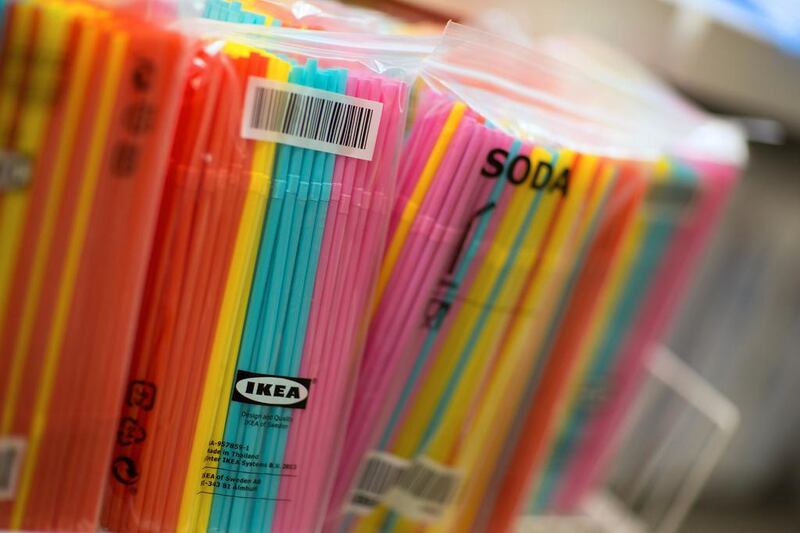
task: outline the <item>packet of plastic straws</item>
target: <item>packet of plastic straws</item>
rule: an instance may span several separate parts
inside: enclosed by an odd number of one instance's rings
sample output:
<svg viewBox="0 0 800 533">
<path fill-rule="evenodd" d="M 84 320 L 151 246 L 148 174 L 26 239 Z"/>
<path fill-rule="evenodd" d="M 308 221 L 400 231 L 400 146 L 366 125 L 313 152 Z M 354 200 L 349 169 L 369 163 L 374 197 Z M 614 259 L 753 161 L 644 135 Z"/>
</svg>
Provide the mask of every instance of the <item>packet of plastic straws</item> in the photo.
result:
<svg viewBox="0 0 800 533">
<path fill-rule="evenodd" d="M 664 159 L 670 145 L 707 121 L 703 114 L 686 107 L 679 116 L 666 116 L 648 95 L 639 98 L 550 55 L 451 23 L 434 53 L 425 60 L 421 73 L 431 90 L 420 97 L 409 136 L 401 157 L 397 195 L 369 322 L 366 343 L 340 467 L 325 523 L 330 530 L 384 531 L 427 528 L 451 531 L 503 531 L 511 524 L 493 520 L 493 501 L 516 510 L 523 495 L 512 501 L 494 499 L 501 484 L 519 476 L 527 488 L 535 466 L 527 463 L 508 469 L 516 453 L 527 462 L 536 452 L 519 445 L 523 433 L 545 439 L 578 371 L 586 367 L 606 335 L 616 338 L 624 331 L 654 330 L 634 325 L 619 311 L 620 293 L 668 291 L 670 271 L 691 255 L 684 234 L 714 211 L 727 188 L 686 166 Z M 661 313 L 663 298 L 648 295 L 655 314 Z M 542 425 L 528 425 L 529 417 L 545 420 Z"/>
<path fill-rule="evenodd" d="M 517 510 L 532 514 L 574 512 L 581 501 L 601 480 L 605 465 L 619 434 L 621 425 L 634 402 L 655 344 L 663 336 L 682 294 L 695 271 L 698 256 L 705 247 L 747 156 L 743 135 L 733 125 L 701 114 L 632 62 L 615 51 L 584 40 L 552 38 L 545 43 L 545 52 L 593 73 L 684 121 L 688 114 L 700 114 L 693 129 L 675 140 L 654 173 L 655 184 L 650 188 L 628 244 L 628 255 L 619 261 L 602 291 L 596 311 L 581 317 L 582 300 L 576 295 L 572 296 L 547 357 L 546 364 L 526 385 L 527 414 L 521 418 L 506 445 L 503 465 L 490 484 L 489 498 L 496 510 L 486 514 L 480 525 L 491 528 L 510 526 Z M 567 336 L 585 337 L 572 347 Z"/>
<path fill-rule="evenodd" d="M 178 26 L 199 39 L 183 96 L 136 335 L 136 342 L 102 523 L 112 531 L 315 531 L 321 522 L 343 440 L 341 421 L 348 411 L 364 338 L 362 317 L 369 308 L 396 188 L 396 170 L 406 116 L 409 87 L 422 55 L 430 51 L 430 40 L 247 26 L 193 18 Z"/>
<path fill-rule="evenodd" d="M 0 59 L 0 359 L 0 529 L 95 531 L 134 334 L 136 319 L 178 105 L 188 47 L 184 36 L 131 15 L 84 2 L 25 0 L 2 4 L 2 47 Z"/>
</svg>

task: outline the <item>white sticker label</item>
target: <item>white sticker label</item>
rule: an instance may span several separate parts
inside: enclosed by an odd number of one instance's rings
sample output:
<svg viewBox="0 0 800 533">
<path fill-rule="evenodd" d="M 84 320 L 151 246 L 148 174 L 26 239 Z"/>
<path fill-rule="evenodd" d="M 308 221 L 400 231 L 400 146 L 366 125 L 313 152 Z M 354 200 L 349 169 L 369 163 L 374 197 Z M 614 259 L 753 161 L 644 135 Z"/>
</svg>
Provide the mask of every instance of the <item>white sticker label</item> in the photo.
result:
<svg viewBox="0 0 800 533">
<path fill-rule="evenodd" d="M 411 463 L 409 460 L 385 452 L 373 451 L 368 453 L 363 461 L 357 477 L 357 483 L 351 495 L 347 510 L 356 514 L 367 514 L 382 501 L 387 492 L 397 483 L 400 477 L 409 467 Z"/>
<path fill-rule="evenodd" d="M 404 516 L 424 522 L 433 522 L 441 518 L 448 506 L 454 501 L 462 479 L 461 471 L 442 465 L 423 456 L 415 459 L 412 463 L 401 475 L 395 486 L 388 491 L 384 499 L 386 504 Z"/>
<path fill-rule="evenodd" d="M 307 148 L 364 160 L 372 160 L 382 113 L 383 103 L 299 85 L 250 76 L 246 92 L 241 130 L 242 137 L 249 139 L 282 143 L 303 148 Z"/>
<path fill-rule="evenodd" d="M 13 500 L 15 495 L 17 481 L 26 445 L 26 439 L 19 437 L 12 437 L 0 437 L 0 501 L 6 501 Z"/>
</svg>

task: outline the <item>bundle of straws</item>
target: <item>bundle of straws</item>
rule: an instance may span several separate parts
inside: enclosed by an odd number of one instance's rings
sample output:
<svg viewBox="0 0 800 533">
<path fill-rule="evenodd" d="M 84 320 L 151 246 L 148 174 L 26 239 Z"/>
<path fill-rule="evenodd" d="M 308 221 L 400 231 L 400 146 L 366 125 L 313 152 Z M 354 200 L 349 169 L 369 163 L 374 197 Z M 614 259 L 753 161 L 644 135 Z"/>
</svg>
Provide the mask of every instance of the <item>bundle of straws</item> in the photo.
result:
<svg viewBox="0 0 800 533">
<path fill-rule="evenodd" d="M 319 61 L 313 51 L 321 36 L 285 29 L 270 35 L 246 34 L 242 38 L 260 43 L 259 48 L 237 44 L 232 34 L 227 44 L 213 43 L 197 51 L 184 96 L 137 333 L 129 390 L 140 391 L 123 408 L 113 475 L 102 521 L 110 530 L 312 531 L 321 518 L 341 443 L 340 419 L 347 411 L 363 338 L 362 318 L 370 301 L 394 194 L 397 153 L 402 137 L 408 87 L 401 68 L 381 75 L 362 66 L 381 49 L 372 37 L 359 48 L 347 34 L 332 40 L 350 45 L 350 51 L 319 48 Z M 135 478 L 116 472 L 117 461 L 136 470 Z"/>
<path fill-rule="evenodd" d="M 530 416 L 523 431 L 529 438 L 536 433 L 535 441 L 519 441 L 514 457 L 525 455 L 531 474 L 527 489 L 531 508 L 565 511 L 574 509 L 600 476 L 623 420 L 635 398 L 644 373 L 645 363 L 654 343 L 662 336 L 692 273 L 698 255 L 705 246 L 735 181 L 738 170 L 735 166 L 708 161 L 670 159 L 667 163 L 669 178 L 666 187 L 658 187 L 640 216 L 639 255 L 625 266 L 627 279 L 610 288 L 604 300 L 609 317 L 597 316 L 594 321 L 608 320 L 607 330 L 596 333 L 581 353 L 565 359 L 560 370 L 557 359 L 540 379 L 552 386 L 542 393 L 556 396 L 546 404 L 550 410 L 542 409 L 537 422 Z"/>
<path fill-rule="evenodd" d="M 400 190 L 391 225 L 346 442 L 346 447 L 328 513 L 330 526 L 366 531 L 416 528 L 429 523 L 436 531 L 507 530 L 559 424 L 583 427 L 585 420 L 564 420 L 571 410 L 579 418 L 576 395 L 609 385 L 610 375 L 640 373 L 646 346 L 659 333 L 653 322 L 663 322 L 703 237 L 715 218 L 730 182 L 702 179 L 686 166 L 653 158 L 608 156 L 586 141 L 583 127 L 572 130 L 581 152 L 526 140 L 556 125 L 562 145 L 574 120 L 591 124 L 597 114 L 555 111 L 556 121 L 547 112 L 552 101 L 526 89 L 506 95 L 518 80 L 511 77 L 500 81 L 482 72 L 464 80 L 481 61 L 481 52 L 472 45 L 486 41 L 485 35 L 451 25 L 422 75 L 444 90 L 421 99 L 400 168 Z M 568 90 L 550 64 L 542 63 L 547 75 L 530 81 L 539 91 Z M 614 124 L 614 155 L 622 142 L 634 153 L 642 148 L 635 132 L 619 132 Z M 539 123 L 527 126 L 525 108 L 535 106 Z M 620 97 L 611 91 L 607 103 L 619 104 Z"/>
<path fill-rule="evenodd" d="M 508 528 L 527 501 L 526 513 L 572 512 L 600 478 L 620 431 L 620 427 L 636 397 L 652 347 L 661 338 L 723 208 L 746 156 L 743 138 L 736 129 L 702 114 L 626 59 L 594 43 L 553 38 L 548 51 L 582 69 L 599 73 L 606 80 L 616 81 L 620 86 L 636 85 L 635 97 L 649 101 L 651 107 L 667 109 L 677 123 L 695 125 L 694 131 L 689 131 L 668 148 L 671 155 L 657 161 L 642 205 L 603 284 L 596 287 L 592 298 L 576 291 L 565 295 L 565 307 L 538 356 L 541 362 L 529 376 L 519 410 L 521 416 L 504 443 L 501 466 L 494 474 L 483 499 L 483 509 L 478 528 Z M 613 68 L 607 64 L 607 57 L 614 57 Z M 706 139 L 714 139 L 710 148 Z"/>
<path fill-rule="evenodd" d="M 2 50 L 0 54 L 0 137 L 3 171 L 0 186 L 0 447 L 3 459 L 4 501 L 0 502 L 0 528 L 39 530 L 94 530 L 116 427 L 116 420 L 162 185 L 169 139 L 174 127 L 186 45 L 182 36 L 112 11 L 73 2 L 28 0 L 2 5 Z"/>
<path fill-rule="evenodd" d="M 601 402 L 613 372 L 631 373 L 641 362 L 628 361 L 616 368 L 614 362 L 621 352 L 619 344 L 627 337 L 638 335 L 632 318 L 644 299 L 661 284 L 671 282 L 676 271 L 673 262 L 678 258 L 687 259 L 675 227 L 692 222 L 701 190 L 696 176 L 681 169 L 673 173 L 663 161 L 655 169 L 639 206 L 631 213 L 632 217 L 619 237 L 613 256 L 597 248 L 588 250 L 583 264 L 577 265 L 562 296 L 557 314 L 536 357 L 537 364 L 528 372 L 517 412 L 521 414 L 508 434 L 501 450 L 497 450 L 499 467 L 486 482 L 481 496 L 496 504 L 486 506 L 477 520 L 478 527 L 510 527 L 532 479 L 540 479 L 536 506 L 540 513 L 560 477 L 560 466 L 569 456 L 569 439 L 578 437 L 592 404 Z M 543 457 L 560 427 L 568 432 L 553 453 L 545 473 L 541 472 Z M 656 304 L 662 306 L 666 303 L 662 299 Z M 469 492 L 480 492 L 471 487 Z"/>
<path fill-rule="evenodd" d="M 699 192 L 698 177 L 685 166 L 663 160 L 657 170 L 644 202 L 621 246 L 619 257 L 610 265 L 604 282 L 581 292 L 575 288 L 569 296 L 559 322 L 553 325 L 543 361 L 547 362 L 529 380 L 523 405 L 537 407 L 528 411 L 537 420 L 523 430 L 528 439 L 533 438 L 535 443 L 525 442 L 522 436 L 516 445 L 526 447 L 525 458 L 538 467 L 548 442 L 559 432 L 558 442 L 553 446 L 540 480 L 535 506 L 541 511 L 545 508 L 562 474 L 561 470 L 595 403 L 601 402 L 622 343 L 630 329 L 643 300 L 653 284 L 661 263 L 670 251 L 678 224 L 687 222 L 686 215 Z M 509 465 L 508 469 L 516 469 L 521 465 Z M 584 280 L 589 272 L 583 272 Z"/>
<path fill-rule="evenodd" d="M 418 115 L 405 152 L 414 154 L 401 169 L 400 205 L 390 231 L 390 239 L 378 283 L 380 302 L 371 325 L 359 382 L 359 401 L 354 405 L 336 495 L 343 495 L 371 439 L 370 424 L 383 427 L 376 447 L 409 460 L 421 454 L 442 464 L 448 464 L 461 443 L 474 400 L 487 388 L 486 377 L 495 365 L 508 365 L 546 320 L 541 302 L 562 282 L 564 268 L 583 243 L 592 237 L 600 208 L 607 203 L 615 214 L 621 210 L 607 200 L 617 174 L 616 168 L 604 161 L 567 150 L 550 150 L 524 142 L 483 124 L 464 104 L 433 96 L 421 104 L 430 106 Z M 394 386 L 398 375 L 405 376 L 387 422 L 380 423 L 380 405 L 373 396 Z M 640 182 L 632 176 L 617 183 L 620 197 Z M 377 528 L 384 519 L 376 512 L 364 529 Z M 448 485 L 455 485 L 457 476 L 452 471 Z"/>
</svg>

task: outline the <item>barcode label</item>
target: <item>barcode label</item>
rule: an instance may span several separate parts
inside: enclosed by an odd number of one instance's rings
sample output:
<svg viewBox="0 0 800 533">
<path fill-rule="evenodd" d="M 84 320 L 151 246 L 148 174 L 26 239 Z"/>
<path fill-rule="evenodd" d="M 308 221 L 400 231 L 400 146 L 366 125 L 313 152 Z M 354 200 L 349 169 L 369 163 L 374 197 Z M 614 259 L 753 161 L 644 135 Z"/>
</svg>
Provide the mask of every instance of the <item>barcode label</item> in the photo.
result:
<svg viewBox="0 0 800 533">
<path fill-rule="evenodd" d="M 26 440 L 20 437 L 0 437 L 0 501 L 14 500 L 17 479 L 21 465 L 22 459 L 24 452 Z"/>
<path fill-rule="evenodd" d="M 366 514 L 381 502 L 388 491 L 395 486 L 401 476 L 409 467 L 411 461 L 383 452 L 369 452 L 362 464 L 357 478 L 357 482 L 350 499 L 348 510 L 357 514 Z"/>
<path fill-rule="evenodd" d="M 32 164 L 30 158 L 21 154 L 4 150 L 0 150 L 0 192 L 18 190 L 27 186 L 31 182 L 32 168 Z"/>
<path fill-rule="evenodd" d="M 372 160 L 382 113 L 382 103 L 303 86 L 256 77 L 249 77 L 245 99 L 241 131 L 242 138 L 282 143 L 365 160 Z"/>
<path fill-rule="evenodd" d="M 402 515 L 425 522 L 432 522 L 438 520 L 443 514 L 446 509 L 454 500 L 461 482 L 462 476 L 459 471 L 423 457 L 415 459 L 412 463 L 401 475 L 395 486 L 389 490 L 385 497 L 385 502 Z"/>
</svg>

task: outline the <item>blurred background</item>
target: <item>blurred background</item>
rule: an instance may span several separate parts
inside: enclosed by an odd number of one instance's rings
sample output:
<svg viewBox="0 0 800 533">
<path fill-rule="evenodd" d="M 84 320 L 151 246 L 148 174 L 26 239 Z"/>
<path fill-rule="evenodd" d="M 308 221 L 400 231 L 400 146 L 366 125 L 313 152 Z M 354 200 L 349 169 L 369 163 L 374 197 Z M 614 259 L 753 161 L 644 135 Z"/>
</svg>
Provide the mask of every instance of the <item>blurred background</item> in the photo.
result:
<svg viewBox="0 0 800 533">
<path fill-rule="evenodd" d="M 670 350 L 739 410 L 739 425 L 707 480 L 681 532 L 800 532 L 800 253 L 800 29 L 800 2 L 793 0 L 562 0 L 556 1 L 504 0 L 408 0 L 354 3 L 387 11 L 411 21 L 441 24 L 452 19 L 488 29 L 523 42 L 553 35 L 591 37 L 629 54 L 701 106 L 735 120 L 747 131 L 750 162 L 718 233 L 705 255 L 702 272 L 673 327 L 668 343 Z M 683 472 L 699 465 L 691 442 L 700 422 L 685 413 L 665 422 L 663 401 L 660 407 L 642 406 L 630 433 L 669 436 L 670 443 L 657 462 L 647 463 L 653 480 L 684 476 Z M 637 470 L 636 451 L 623 445 L 621 454 L 609 485 L 624 494 L 631 484 L 629 472 Z M 640 513 L 652 511 L 643 503 Z"/>
</svg>

